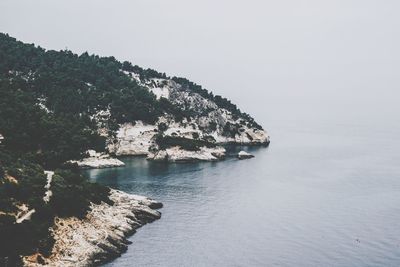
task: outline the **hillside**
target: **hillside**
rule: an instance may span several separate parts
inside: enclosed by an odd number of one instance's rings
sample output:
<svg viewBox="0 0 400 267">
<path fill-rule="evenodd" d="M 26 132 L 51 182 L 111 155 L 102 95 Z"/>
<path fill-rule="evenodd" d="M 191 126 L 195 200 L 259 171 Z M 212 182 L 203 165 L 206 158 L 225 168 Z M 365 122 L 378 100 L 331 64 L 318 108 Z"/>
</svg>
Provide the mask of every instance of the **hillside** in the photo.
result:
<svg viewBox="0 0 400 267">
<path fill-rule="evenodd" d="M 43 165 L 52 167 L 71 159 L 82 157 L 87 150 L 92 149 L 100 152 L 106 150 L 119 155 L 147 154 L 150 147 L 157 146 L 155 134 L 160 128 L 170 137 L 179 137 L 187 139 L 197 139 L 213 143 L 244 143 L 248 144 L 269 143 L 269 138 L 260 125 L 256 123 L 252 117 L 242 112 L 228 100 L 220 96 L 216 96 L 201 87 L 183 78 L 170 77 L 150 69 L 143 69 L 128 62 L 121 63 L 112 57 L 101 57 L 84 53 L 78 56 L 70 51 L 53 51 L 20 42 L 4 34 L 0 34 L 0 89 L 4 97 L 0 100 L 0 110 L 2 117 L 0 121 L 0 132 L 5 138 L 4 142 L 20 153 L 34 152 L 37 160 Z M 143 131 L 139 128 L 134 125 L 143 125 Z"/>
<path fill-rule="evenodd" d="M 6 34 L 0 34 L 0 237 L 0 247 L 5 248 L 0 251 L 0 264 L 19 262 L 19 255 L 31 255 L 37 253 L 44 257 L 51 255 L 55 241 L 55 221 L 61 219 L 67 221 L 71 218 L 84 219 L 93 212 L 93 206 L 110 210 L 117 205 L 110 196 L 110 189 L 88 181 L 75 168 L 66 170 L 66 162 L 79 161 L 88 156 L 90 149 L 104 154 L 90 152 L 99 159 L 106 160 L 112 155 L 147 155 L 150 160 L 211 160 L 223 158 L 225 150 L 218 145 L 226 143 L 255 144 L 269 144 L 269 137 L 259 124 L 249 115 L 242 112 L 228 100 L 220 96 L 216 96 L 202 87 L 183 78 L 171 77 L 150 69 L 143 69 L 128 62 L 120 62 L 112 57 L 101 57 L 84 53 L 78 56 L 70 51 L 55 51 L 20 42 Z M 139 213 L 147 212 L 152 219 L 134 222 L 136 226 L 160 217 L 139 200 L 133 198 L 129 202 L 136 203 Z M 133 215 L 127 211 L 127 216 Z"/>
</svg>

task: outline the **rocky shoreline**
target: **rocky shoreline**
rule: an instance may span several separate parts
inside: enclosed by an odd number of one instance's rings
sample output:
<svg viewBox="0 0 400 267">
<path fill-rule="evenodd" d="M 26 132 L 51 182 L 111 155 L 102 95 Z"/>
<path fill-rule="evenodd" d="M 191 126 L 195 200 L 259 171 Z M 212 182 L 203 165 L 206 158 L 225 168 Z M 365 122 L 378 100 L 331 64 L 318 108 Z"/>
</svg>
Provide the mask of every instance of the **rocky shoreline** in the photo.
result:
<svg viewBox="0 0 400 267">
<path fill-rule="evenodd" d="M 93 150 L 88 150 L 87 153 L 88 157 L 81 160 L 72 160 L 66 163 L 76 165 L 80 168 L 83 169 L 96 169 L 103 168 L 120 167 L 125 166 L 124 162 L 123 162 L 116 158 L 111 157 L 109 154 L 103 153 L 99 153 Z"/>
<path fill-rule="evenodd" d="M 237 156 L 240 160 L 253 158 L 255 156 L 247 152 L 242 150 L 242 151 L 239 152 Z"/>
<path fill-rule="evenodd" d="M 222 147 L 216 147 L 212 148 L 202 147 L 197 151 L 193 151 L 185 150 L 179 147 L 180 146 L 176 146 L 167 149 L 149 153 L 147 157 L 148 160 L 158 161 L 179 162 L 183 162 L 206 161 L 216 161 L 224 159 L 226 154 L 226 150 Z"/>
<path fill-rule="evenodd" d="M 55 240 L 51 255 L 46 259 L 41 254 L 36 254 L 24 257 L 23 261 L 25 266 L 35 267 L 42 266 L 61 266 L 65 267 L 86 266 L 97 266 L 120 256 L 126 251 L 130 242 L 126 238 L 135 233 L 137 228 L 161 218 L 161 213 L 155 209 L 162 208 L 162 203 L 153 200 L 146 197 L 128 194 L 121 191 L 111 189 L 110 198 L 114 203 L 113 205 L 103 203 L 98 205 L 92 204 L 91 210 L 84 219 L 73 218 L 56 218 L 55 223 L 51 230 Z"/>
<path fill-rule="evenodd" d="M 251 128 L 243 125 L 242 130 L 233 137 L 227 137 L 217 130 L 209 132 L 199 129 L 199 123 L 177 123 L 173 121 L 172 122 L 162 116 L 159 120 L 158 125 L 154 124 L 147 124 L 141 121 L 137 121 L 134 123 L 128 123 L 121 125 L 117 132 L 116 139 L 113 141 L 109 140 L 107 150 L 112 154 L 119 156 L 129 156 L 144 155 L 146 156 L 152 153 L 152 147 L 157 147 L 154 137 L 159 133 L 158 126 L 161 124 L 166 125 L 167 129 L 164 133 L 165 136 L 175 137 L 179 137 L 196 140 L 210 140 L 210 142 L 218 146 L 229 145 L 264 146 L 268 146 L 270 142 L 270 138 L 267 132 L 263 130 Z"/>
<path fill-rule="evenodd" d="M 145 156 L 149 161 L 181 162 L 211 161 L 220 161 L 226 159 L 226 148 L 222 145 L 242 145 L 239 143 L 226 143 L 228 144 L 223 144 L 213 147 L 201 147 L 197 150 L 186 150 L 178 146 L 174 146 L 166 149 L 160 150 L 149 151 L 145 153 L 135 154 L 127 154 L 124 156 Z M 90 152 L 92 156 L 83 159 L 79 161 L 69 161 L 70 164 L 75 164 L 82 169 L 94 169 L 118 167 L 123 167 L 126 165 L 122 161 L 107 154 L 101 154 L 94 151 Z M 255 157 L 246 152 L 242 151 L 236 156 L 240 159 L 245 159 Z M 269 146 L 269 141 L 264 143 L 258 143 L 244 144 L 247 146 Z"/>
</svg>

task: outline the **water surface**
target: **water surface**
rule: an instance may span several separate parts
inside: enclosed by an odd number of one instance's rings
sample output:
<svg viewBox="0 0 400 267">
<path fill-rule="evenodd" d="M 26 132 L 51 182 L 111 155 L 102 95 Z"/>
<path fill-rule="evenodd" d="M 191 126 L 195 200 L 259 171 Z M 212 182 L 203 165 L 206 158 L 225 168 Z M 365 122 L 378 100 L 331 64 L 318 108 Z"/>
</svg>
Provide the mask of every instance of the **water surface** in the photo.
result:
<svg viewBox="0 0 400 267">
<path fill-rule="evenodd" d="M 367 125 L 320 123 L 302 123 L 291 121 L 271 122 L 268 126 L 275 130 L 269 148 L 257 147 L 243 148 L 256 156 L 252 159 L 240 161 L 232 157 L 217 163 L 166 164 L 149 162 L 142 158 L 123 158 L 126 168 L 118 168 L 86 171 L 91 178 L 103 184 L 128 192 L 149 196 L 164 203 L 162 219 L 139 229 L 130 239 L 133 243 L 125 254 L 106 266 L 332 266 L 400 266 L 400 260 L 400 137 L 399 129 L 372 127 Z"/>
</svg>

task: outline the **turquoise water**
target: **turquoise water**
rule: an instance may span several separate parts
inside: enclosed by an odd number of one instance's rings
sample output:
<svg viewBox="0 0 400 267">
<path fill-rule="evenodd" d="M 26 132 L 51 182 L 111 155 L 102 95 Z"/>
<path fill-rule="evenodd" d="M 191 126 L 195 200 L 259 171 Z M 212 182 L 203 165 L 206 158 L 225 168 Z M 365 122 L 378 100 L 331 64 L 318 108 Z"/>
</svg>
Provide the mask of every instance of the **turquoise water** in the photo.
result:
<svg viewBox="0 0 400 267">
<path fill-rule="evenodd" d="M 167 164 L 149 162 L 142 158 L 122 158 L 127 165 L 123 168 L 92 170 L 85 172 L 94 180 L 117 189 L 152 197 L 164 203 L 162 219 L 140 229 L 130 239 L 133 243 L 125 254 L 106 266 L 312 266 L 400 266 L 400 129 L 372 127 L 363 125 L 286 122 L 270 122 L 268 128 L 273 129 L 271 145 L 267 148 L 259 147 L 243 148 L 256 156 L 252 159 L 240 161 L 232 156 L 225 161 L 214 163 Z"/>
</svg>

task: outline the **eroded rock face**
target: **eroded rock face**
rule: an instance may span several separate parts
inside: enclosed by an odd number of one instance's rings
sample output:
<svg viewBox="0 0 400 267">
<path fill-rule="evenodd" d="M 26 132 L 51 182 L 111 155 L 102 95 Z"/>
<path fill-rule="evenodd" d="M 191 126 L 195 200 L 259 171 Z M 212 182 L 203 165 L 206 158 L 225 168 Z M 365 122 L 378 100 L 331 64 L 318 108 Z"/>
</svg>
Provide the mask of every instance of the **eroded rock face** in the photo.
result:
<svg viewBox="0 0 400 267">
<path fill-rule="evenodd" d="M 212 141 L 218 144 L 232 143 L 245 145 L 260 144 L 268 144 L 270 140 L 267 132 L 262 129 L 248 116 L 242 113 L 238 114 L 234 114 L 227 109 L 220 106 L 215 102 L 209 98 L 203 96 L 171 79 L 151 78 L 141 77 L 138 73 L 123 71 L 126 75 L 155 94 L 157 99 L 166 98 L 176 107 L 184 111 L 190 111 L 191 117 L 180 122 L 175 121 L 171 114 L 164 114 L 154 125 L 150 124 L 146 124 L 141 121 L 137 121 L 133 123 L 121 124 L 117 133 L 116 140 L 110 140 L 108 147 L 109 151 L 117 155 L 148 155 L 150 147 L 154 146 L 154 136 L 159 133 L 157 129 L 159 124 L 163 122 L 167 127 L 164 134 L 172 136 L 208 140 Z"/>
<path fill-rule="evenodd" d="M 128 123 L 121 125 L 117 133 L 116 140 L 112 142 L 108 145 L 108 150 L 118 156 L 125 155 L 147 155 L 151 146 L 154 145 L 153 137 L 157 132 L 157 126 L 155 125 L 146 124 L 140 121 L 136 121 L 136 124 Z"/>
<path fill-rule="evenodd" d="M 217 161 L 223 159 L 225 156 L 226 150 L 222 147 L 218 147 L 212 148 L 202 147 L 197 151 L 190 151 L 182 149 L 177 146 L 173 147 L 167 149 L 154 152 L 148 155 L 147 159 L 157 161 L 181 162 L 205 161 Z"/>
<path fill-rule="evenodd" d="M 164 133 L 164 134 L 169 136 L 182 137 L 190 139 L 196 139 L 208 140 L 220 144 L 227 144 L 229 143 L 247 145 L 260 144 L 269 144 L 269 137 L 265 131 L 245 126 L 241 129 L 240 134 L 238 134 L 233 137 L 224 136 L 220 130 L 218 130 L 207 132 L 202 127 L 195 123 L 185 121 L 178 123 L 171 119 L 163 117 L 159 119 L 156 125 L 145 124 L 139 120 L 134 124 L 122 124 L 117 134 L 116 140 L 108 145 L 108 150 L 118 156 L 125 155 L 148 155 L 151 147 L 154 147 L 155 143 L 154 139 L 155 135 L 159 133 L 157 129 L 159 123 L 164 123 L 168 126 Z M 203 121 L 208 119 L 202 118 Z"/>
<path fill-rule="evenodd" d="M 129 194 L 115 190 L 111 190 L 110 199 L 114 201 L 114 205 L 110 205 L 103 203 L 99 205 L 92 204 L 92 209 L 83 220 L 74 217 L 70 218 L 56 218 L 52 231 L 55 241 L 52 253 L 48 258 L 37 255 L 28 256 L 23 259 L 25 266 L 47 266 L 64 267 L 87 266 L 99 265 L 121 255 L 121 253 L 125 252 L 129 243 L 126 237 L 136 232 L 136 229 L 161 217 L 161 213 L 155 209 L 163 207 L 161 203 L 145 197 Z M 37 262 L 40 258 L 41 263 Z"/>
</svg>

